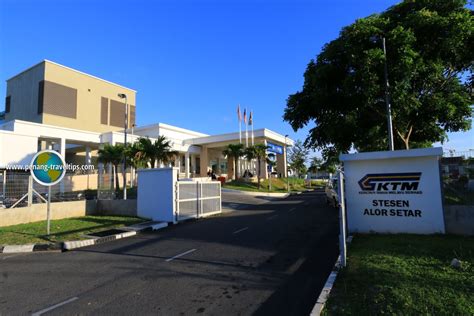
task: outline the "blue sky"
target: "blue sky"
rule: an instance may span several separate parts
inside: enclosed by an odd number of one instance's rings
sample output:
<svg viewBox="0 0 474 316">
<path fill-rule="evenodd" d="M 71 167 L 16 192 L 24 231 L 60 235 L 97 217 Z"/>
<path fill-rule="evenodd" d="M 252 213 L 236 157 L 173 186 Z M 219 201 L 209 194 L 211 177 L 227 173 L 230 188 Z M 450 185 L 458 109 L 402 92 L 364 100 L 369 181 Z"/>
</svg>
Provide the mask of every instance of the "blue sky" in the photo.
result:
<svg viewBox="0 0 474 316">
<path fill-rule="evenodd" d="M 265 127 L 290 136 L 295 139 L 305 139 L 308 128 L 295 132 L 282 119 L 287 97 L 301 88 L 306 64 L 318 54 L 325 43 L 337 37 L 341 28 L 357 19 L 385 9 L 398 1 L 367 0 L 363 1 L 279 1 L 261 0 L 223 1 L 165 1 L 19 0 L 0 0 L 0 98 L 4 100 L 6 88 L 5 80 L 45 58 L 137 90 L 137 125 L 162 122 L 211 134 L 237 131 L 236 109 L 237 103 L 254 111 L 255 128 Z M 474 130 L 467 133 L 450 134 L 450 142 L 444 147 L 462 150 L 474 148 Z"/>
</svg>

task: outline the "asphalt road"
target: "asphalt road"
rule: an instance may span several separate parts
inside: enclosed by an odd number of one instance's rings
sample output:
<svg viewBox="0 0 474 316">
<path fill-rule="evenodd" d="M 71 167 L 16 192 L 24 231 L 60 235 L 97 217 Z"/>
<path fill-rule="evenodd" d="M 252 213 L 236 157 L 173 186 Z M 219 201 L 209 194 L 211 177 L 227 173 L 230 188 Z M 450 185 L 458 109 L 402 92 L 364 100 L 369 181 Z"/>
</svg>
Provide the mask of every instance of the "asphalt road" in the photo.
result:
<svg viewBox="0 0 474 316">
<path fill-rule="evenodd" d="M 0 315 L 44 313 L 55 315 L 94 314 L 189 315 L 199 314 L 216 315 L 308 315 L 337 257 L 337 211 L 324 205 L 324 196 L 322 192 L 311 192 L 278 200 L 231 194 L 223 194 L 224 214 L 205 219 L 178 224 L 159 231 L 64 253 L 0 254 Z"/>
</svg>

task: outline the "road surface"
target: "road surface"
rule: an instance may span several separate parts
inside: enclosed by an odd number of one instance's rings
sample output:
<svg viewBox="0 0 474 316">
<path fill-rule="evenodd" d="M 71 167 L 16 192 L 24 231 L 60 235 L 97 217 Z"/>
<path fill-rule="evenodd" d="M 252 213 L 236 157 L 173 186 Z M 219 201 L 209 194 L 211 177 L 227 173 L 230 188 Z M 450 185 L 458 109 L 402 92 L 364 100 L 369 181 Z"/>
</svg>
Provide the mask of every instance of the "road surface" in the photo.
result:
<svg viewBox="0 0 474 316">
<path fill-rule="evenodd" d="M 93 314 L 232 315 L 308 315 L 337 257 L 337 211 L 325 205 L 323 192 L 309 192 L 279 200 L 224 193 L 223 200 L 224 214 L 205 219 L 181 223 L 159 231 L 63 253 L 0 254 L 0 315 L 18 314 L 55 315 Z"/>
</svg>

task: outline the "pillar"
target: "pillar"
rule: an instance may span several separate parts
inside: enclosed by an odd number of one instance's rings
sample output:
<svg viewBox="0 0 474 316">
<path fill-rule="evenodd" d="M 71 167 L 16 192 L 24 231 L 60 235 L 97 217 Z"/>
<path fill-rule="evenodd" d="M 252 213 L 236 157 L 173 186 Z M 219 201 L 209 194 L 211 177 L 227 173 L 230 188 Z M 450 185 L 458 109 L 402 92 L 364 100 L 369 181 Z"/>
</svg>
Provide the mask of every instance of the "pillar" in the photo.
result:
<svg viewBox="0 0 474 316">
<path fill-rule="evenodd" d="M 191 175 L 194 177 L 196 174 L 196 155 L 192 154 L 191 157 Z"/>
<path fill-rule="evenodd" d="M 202 146 L 201 148 L 200 161 L 200 173 L 201 177 L 207 177 L 208 168 L 209 162 L 208 150 L 206 146 Z"/>
<path fill-rule="evenodd" d="M 283 152 L 282 154 L 278 154 L 276 155 L 277 163 L 276 167 L 279 174 L 281 174 L 281 177 L 285 177 L 287 176 L 286 171 L 287 170 L 286 163 L 286 146 L 283 147 Z"/>
<path fill-rule="evenodd" d="M 190 178 L 190 156 L 189 152 L 186 152 L 185 155 L 185 176 L 186 178 Z"/>
</svg>

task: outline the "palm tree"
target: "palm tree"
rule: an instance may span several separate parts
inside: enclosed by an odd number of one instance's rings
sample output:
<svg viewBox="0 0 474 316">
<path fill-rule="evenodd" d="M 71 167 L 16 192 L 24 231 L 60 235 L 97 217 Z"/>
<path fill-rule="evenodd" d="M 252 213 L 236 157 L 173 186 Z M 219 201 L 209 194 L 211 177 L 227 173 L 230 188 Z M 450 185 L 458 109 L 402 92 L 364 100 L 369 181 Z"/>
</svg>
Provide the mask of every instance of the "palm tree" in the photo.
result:
<svg viewBox="0 0 474 316">
<path fill-rule="evenodd" d="M 154 141 L 153 146 L 155 149 L 155 158 L 158 163 L 168 164 L 166 163 L 168 163 L 175 157 L 179 154 L 178 151 L 171 150 L 172 148 L 171 141 L 167 140 L 165 136 L 160 136 Z"/>
<path fill-rule="evenodd" d="M 114 168 L 115 178 L 115 190 L 118 191 L 120 190 L 119 184 L 118 171 L 118 165 L 123 162 L 123 156 L 125 148 L 123 145 L 119 144 L 114 145 L 106 144 L 105 143 L 104 147 L 98 150 L 98 161 L 105 164 L 112 164 Z"/>
<path fill-rule="evenodd" d="M 255 152 L 252 146 L 251 146 L 244 149 L 244 156 L 246 160 L 250 163 L 252 160 L 256 159 Z"/>
<path fill-rule="evenodd" d="M 127 164 L 132 166 L 136 169 L 142 168 L 146 168 L 147 166 L 148 161 L 141 156 L 141 147 L 139 142 L 137 141 L 132 144 L 126 148 L 126 150 Z"/>
<path fill-rule="evenodd" d="M 258 169 L 257 173 L 258 181 L 258 189 L 260 189 L 261 171 L 261 162 L 267 159 L 267 149 L 270 147 L 264 144 L 256 144 L 256 145 L 248 147 L 249 149 L 250 150 L 254 152 L 254 155 L 257 160 L 258 165 L 257 169 Z"/>
<path fill-rule="evenodd" d="M 164 136 L 160 136 L 153 142 L 148 138 L 142 137 L 137 140 L 136 145 L 134 143 L 134 158 L 145 166 L 149 163 L 151 168 L 155 168 L 157 162 L 167 163 L 172 160 L 172 158 L 178 154 L 178 152 L 171 150 L 172 146 L 170 141 Z"/>
<path fill-rule="evenodd" d="M 244 155 L 243 146 L 243 144 L 238 143 L 240 144 L 231 144 L 227 145 L 227 148 L 221 153 L 226 156 L 233 158 L 233 178 L 231 179 L 235 180 L 236 178 L 236 161 L 238 161 L 238 159 Z"/>
</svg>

